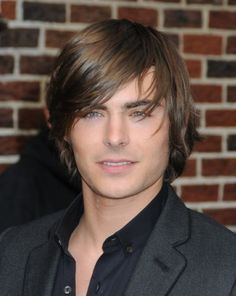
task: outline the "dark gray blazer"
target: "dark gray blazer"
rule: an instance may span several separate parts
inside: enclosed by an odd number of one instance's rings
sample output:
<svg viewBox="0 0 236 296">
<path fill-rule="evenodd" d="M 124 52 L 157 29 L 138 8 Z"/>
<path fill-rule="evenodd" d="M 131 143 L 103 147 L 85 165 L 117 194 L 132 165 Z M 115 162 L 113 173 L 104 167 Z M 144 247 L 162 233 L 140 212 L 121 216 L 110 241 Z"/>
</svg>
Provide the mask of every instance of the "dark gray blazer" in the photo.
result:
<svg viewBox="0 0 236 296">
<path fill-rule="evenodd" d="M 157 224 L 152 232 L 140 258 L 124 295 L 129 296 L 223 296 L 236 295 L 236 236 L 225 228 L 208 218 L 187 208 L 169 187 L 168 199 Z M 54 239 L 49 235 L 49 231 L 63 213 L 59 213 L 25 225 L 10 229 L 3 234 L 0 239 L 0 296 L 51 296 L 57 268 L 59 252 Z"/>
</svg>

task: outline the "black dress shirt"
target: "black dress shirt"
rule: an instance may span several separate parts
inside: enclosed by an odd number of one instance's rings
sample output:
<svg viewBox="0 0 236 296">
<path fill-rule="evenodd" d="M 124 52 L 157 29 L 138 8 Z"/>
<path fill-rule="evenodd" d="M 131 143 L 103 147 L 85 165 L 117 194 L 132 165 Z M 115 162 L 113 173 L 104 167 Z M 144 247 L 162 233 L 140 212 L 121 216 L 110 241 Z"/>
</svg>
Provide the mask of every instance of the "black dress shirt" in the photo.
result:
<svg viewBox="0 0 236 296">
<path fill-rule="evenodd" d="M 165 202 L 167 194 L 167 187 L 165 183 L 158 195 L 135 217 L 121 229 L 106 239 L 103 244 L 103 253 L 97 261 L 88 287 L 87 296 L 121 296 L 125 290 L 139 257 L 148 238 L 153 228 L 157 221 Z M 55 231 L 55 237 L 61 250 L 61 254 L 55 283 L 53 296 L 62 296 L 66 295 L 75 296 L 75 261 L 68 251 L 68 245 L 70 237 L 73 231 L 78 224 L 83 212 L 82 196 L 79 196 L 68 209 Z"/>
</svg>

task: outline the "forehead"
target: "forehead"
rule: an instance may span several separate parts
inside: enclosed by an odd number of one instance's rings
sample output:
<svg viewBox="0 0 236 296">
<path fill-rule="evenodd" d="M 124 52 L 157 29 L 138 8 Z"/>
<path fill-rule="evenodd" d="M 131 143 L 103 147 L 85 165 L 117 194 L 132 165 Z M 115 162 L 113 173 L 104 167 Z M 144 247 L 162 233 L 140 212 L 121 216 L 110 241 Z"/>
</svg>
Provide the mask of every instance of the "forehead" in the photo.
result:
<svg viewBox="0 0 236 296">
<path fill-rule="evenodd" d="M 144 101 L 152 101 L 153 99 L 153 92 L 154 94 L 153 85 L 154 74 L 152 70 L 150 70 L 146 73 L 145 73 L 141 79 L 136 78 L 130 81 L 115 92 L 113 96 L 102 105 L 108 106 L 111 105 L 116 105 L 121 106 L 130 102 Z"/>
</svg>

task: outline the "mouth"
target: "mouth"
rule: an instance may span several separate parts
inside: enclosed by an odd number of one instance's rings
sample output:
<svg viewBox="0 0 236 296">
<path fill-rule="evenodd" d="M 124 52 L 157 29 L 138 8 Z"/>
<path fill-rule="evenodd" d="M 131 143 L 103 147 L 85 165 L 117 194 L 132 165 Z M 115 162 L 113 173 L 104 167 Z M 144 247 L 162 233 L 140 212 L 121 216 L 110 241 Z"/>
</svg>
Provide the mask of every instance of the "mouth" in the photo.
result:
<svg viewBox="0 0 236 296">
<path fill-rule="evenodd" d="M 118 166 L 123 166 L 130 165 L 134 162 L 128 161 L 105 161 L 101 163 L 104 165 L 113 167 Z"/>
<path fill-rule="evenodd" d="M 134 166 L 137 162 L 132 161 L 128 160 L 106 160 L 98 162 L 99 166 L 101 167 L 103 171 L 110 173 L 120 173 L 128 171 L 128 170 Z"/>
</svg>

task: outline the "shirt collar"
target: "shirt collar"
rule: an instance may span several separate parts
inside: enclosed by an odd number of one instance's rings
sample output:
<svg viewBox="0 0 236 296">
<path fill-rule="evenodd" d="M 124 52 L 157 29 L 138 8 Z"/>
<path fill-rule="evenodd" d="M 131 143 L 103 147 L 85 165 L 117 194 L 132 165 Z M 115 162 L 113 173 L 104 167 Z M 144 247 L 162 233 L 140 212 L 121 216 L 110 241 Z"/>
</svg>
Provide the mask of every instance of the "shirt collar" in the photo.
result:
<svg viewBox="0 0 236 296">
<path fill-rule="evenodd" d="M 83 203 L 83 198 L 81 192 L 77 197 L 70 205 L 66 210 L 64 214 L 57 225 L 54 233 L 56 240 L 65 252 L 67 252 L 68 248 L 69 240 L 72 233 L 79 223 L 79 222 L 84 210 Z"/>
<path fill-rule="evenodd" d="M 109 250 L 111 251 L 119 245 L 121 245 L 125 252 L 128 253 L 132 250 L 141 246 L 145 243 L 149 236 L 153 228 L 156 223 L 164 205 L 167 195 L 167 184 L 163 182 L 163 185 L 160 191 L 150 203 L 129 222 L 121 229 L 108 238 L 104 241 L 103 248 L 104 252 Z M 81 193 L 72 203 L 66 211 L 56 227 L 54 234 L 57 241 L 64 251 L 64 252 L 68 252 L 68 245 L 71 234 L 79 223 L 81 217 L 84 209 L 83 204 L 83 198 Z"/>
<path fill-rule="evenodd" d="M 167 184 L 164 183 L 160 191 L 150 203 L 129 222 L 121 229 L 107 239 L 105 241 L 103 246 L 106 247 L 106 243 L 112 239 L 114 244 L 116 240 L 114 238 L 118 238 L 119 242 L 120 242 L 125 253 L 130 253 L 136 248 L 143 246 L 146 242 L 154 226 L 157 222 L 165 202 L 168 190 L 167 188 Z"/>
</svg>

